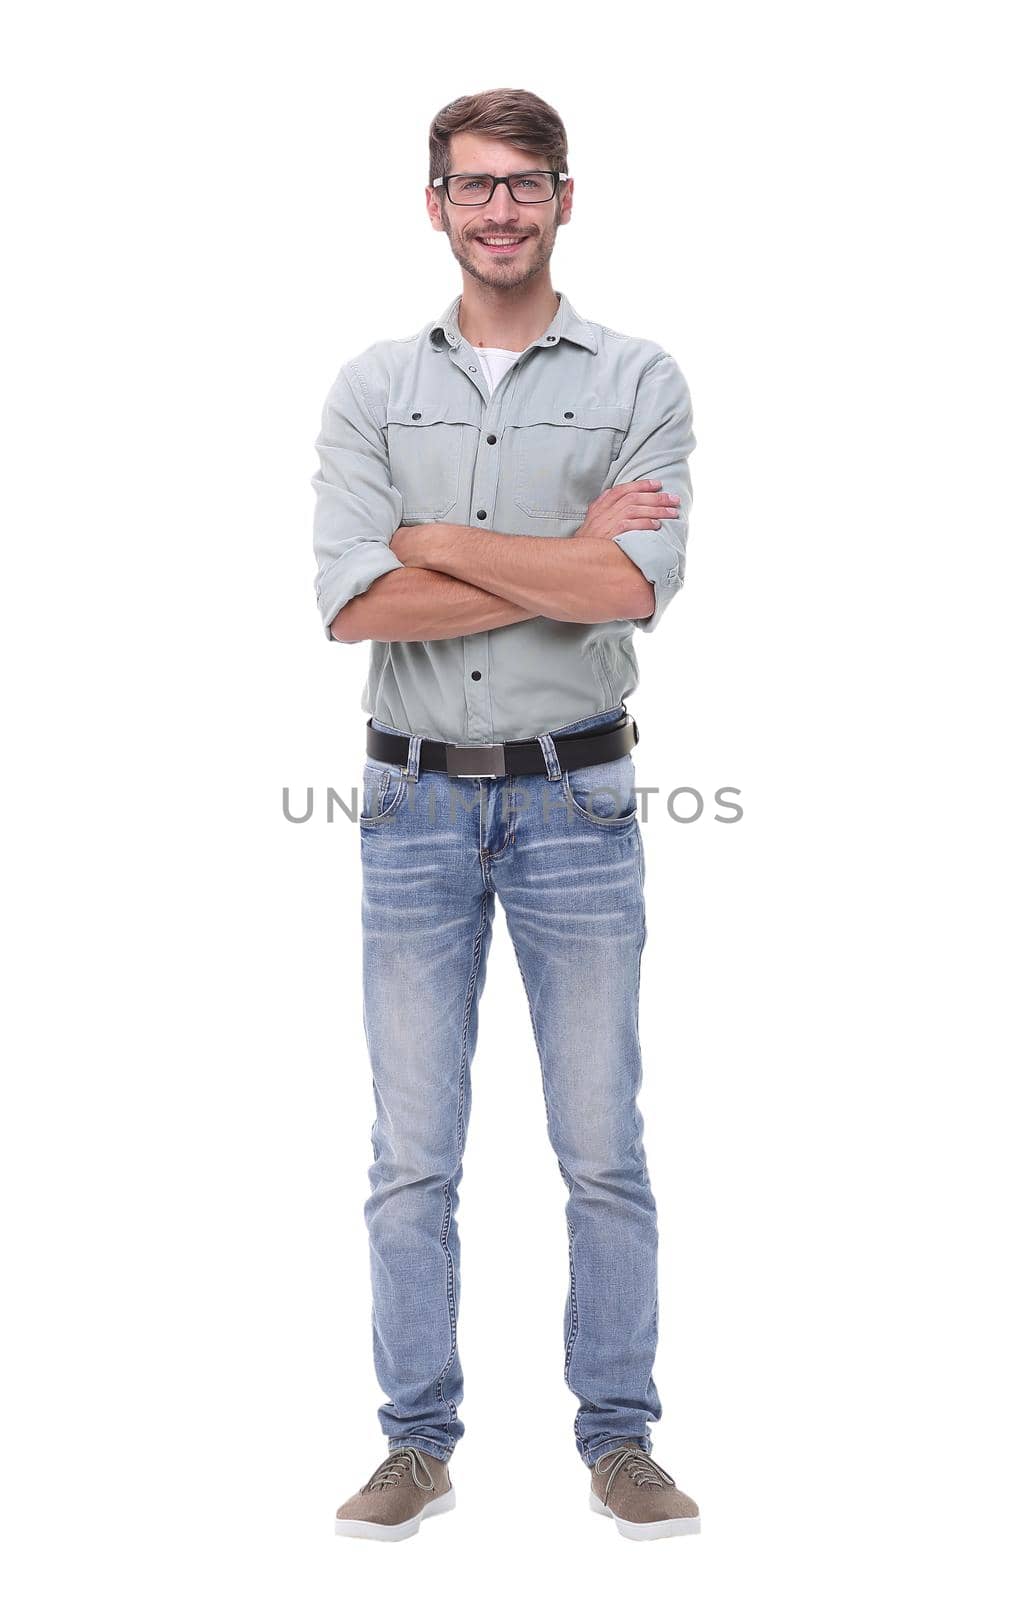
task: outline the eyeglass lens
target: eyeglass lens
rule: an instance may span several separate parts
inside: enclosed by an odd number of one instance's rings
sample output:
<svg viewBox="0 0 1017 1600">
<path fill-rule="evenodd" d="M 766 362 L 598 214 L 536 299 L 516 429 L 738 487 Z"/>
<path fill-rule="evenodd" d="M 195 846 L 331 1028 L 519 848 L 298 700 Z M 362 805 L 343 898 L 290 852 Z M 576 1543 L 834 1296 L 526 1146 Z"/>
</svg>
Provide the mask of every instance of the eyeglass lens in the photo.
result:
<svg viewBox="0 0 1017 1600">
<path fill-rule="evenodd" d="M 494 186 L 494 180 L 490 175 L 470 174 L 458 174 L 448 178 L 445 185 L 449 198 L 453 203 L 484 204 L 490 199 Z M 511 175 L 508 184 L 513 199 L 520 203 L 530 203 L 546 201 L 552 198 L 555 187 L 555 177 L 545 172 L 530 172 Z"/>
</svg>

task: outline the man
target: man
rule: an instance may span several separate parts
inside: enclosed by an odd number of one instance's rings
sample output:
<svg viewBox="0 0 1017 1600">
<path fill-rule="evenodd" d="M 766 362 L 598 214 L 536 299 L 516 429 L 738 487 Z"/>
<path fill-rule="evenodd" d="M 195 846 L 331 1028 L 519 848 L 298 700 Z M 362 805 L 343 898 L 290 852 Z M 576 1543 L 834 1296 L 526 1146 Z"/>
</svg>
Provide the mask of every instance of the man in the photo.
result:
<svg viewBox="0 0 1017 1600">
<path fill-rule="evenodd" d="M 500 90 L 454 100 L 431 123 L 427 212 L 462 268 L 462 294 L 415 336 L 374 343 L 342 368 L 325 402 L 314 483 L 318 606 L 329 639 L 373 642 L 361 707 L 369 712 L 361 817 L 364 1020 L 377 1106 L 368 1202 L 375 1372 L 388 1400 L 377 1413 L 389 1445 L 384 1462 L 337 1511 L 336 1533 L 399 1540 L 455 1503 L 447 1464 L 463 1432 L 457 1327 L 460 1265 L 456 1216 L 481 997 L 497 902 L 502 904 L 531 1009 L 552 1145 L 566 1186 L 569 1280 L 564 1323 L 566 1382 L 579 1400 L 574 1442 L 591 1475 L 590 1505 L 631 1538 L 698 1532 L 698 1507 L 652 1457 L 649 1423 L 662 1415 L 652 1371 L 657 1335 L 657 1224 L 642 1142 L 637 1008 L 644 922 L 644 866 L 631 750 L 639 734 L 624 702 L 638 682 L 632 630 L 655 628 L 683 581 L 693 438 L 689 389 L 673 358 L 658 345 L 587 321 L 551 285 L 549 265 L 558 227 L 570 221 L 573 197 L 564 127 L 554 109 L 527 91 Z"/>
</svg>

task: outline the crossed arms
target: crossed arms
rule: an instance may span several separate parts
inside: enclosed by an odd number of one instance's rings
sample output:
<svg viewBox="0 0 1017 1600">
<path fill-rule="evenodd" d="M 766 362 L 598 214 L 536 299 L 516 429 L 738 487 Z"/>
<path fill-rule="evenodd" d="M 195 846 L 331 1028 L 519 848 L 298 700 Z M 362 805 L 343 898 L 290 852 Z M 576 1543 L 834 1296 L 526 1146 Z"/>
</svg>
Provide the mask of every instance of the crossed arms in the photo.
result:
<svg viewBox="0 0 1017 1600">
<path fill-rule="evenodd" d="M 389 476 L 386 441 L 378 420 L 381 397 L 372 398 L 356 361 L 343 368 L 326 402 L 317 448 L 322 463 L 314 478 L 318 601 L 327 636 L 341 642 L 445 639 L 488 630 L 538 616 L 574 623 L 629 619 L 645 631 L 654 628 L 683 581 L 691 486 L 687 459 L 695 445 L 688 387 L 673 358 L 661 350 L 641 373 L 628 432 L 602 492 L 591 504 L 582 527 L 569 538 L 506 534 L 483 528 L 441 522 L 410 526 L 402 523 L 403 500 Z"/>
<path fill-rule="evenodd" d="M 508 535 L 471 526 L 439 523 L 398 527 L 389 546 L 403 566 L 380 577 L 365 592 L 345 604 L 331 624 L 332 637 L 346 643 L 368 638 L 381 640 L 438 639 L 469 634 L 539 616 L 574 622 L 589 622 L 648 616 L 654 608 L 654 589 L 630 559 L 608 539 L 591 536 L 566 539 Z"/>
</svg>

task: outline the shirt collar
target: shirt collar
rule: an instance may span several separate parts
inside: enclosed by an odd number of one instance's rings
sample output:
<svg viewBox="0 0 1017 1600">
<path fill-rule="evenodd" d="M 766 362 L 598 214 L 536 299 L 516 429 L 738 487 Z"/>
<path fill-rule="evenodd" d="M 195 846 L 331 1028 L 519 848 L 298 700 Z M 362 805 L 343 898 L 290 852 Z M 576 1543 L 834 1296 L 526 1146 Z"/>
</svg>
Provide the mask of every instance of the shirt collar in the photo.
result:
<svg viewBox="0 0 1017 1600">
<path fill-rule="evenodd" d="M 578 315 L 565 295 L 559 291 L 559 307 L 553 319 L 538 342 L 546 347 L 556 344 L 561 340 L 567 340 L 597 354 L 599 344 L 592 324 Z M 428 336 L 433 347 L 441 348 L 443 342 L 454 350 L 463 340 L 458 321 L 458 313 L 462 297 L 460 293 L 429 327 Z"/>
</svg>

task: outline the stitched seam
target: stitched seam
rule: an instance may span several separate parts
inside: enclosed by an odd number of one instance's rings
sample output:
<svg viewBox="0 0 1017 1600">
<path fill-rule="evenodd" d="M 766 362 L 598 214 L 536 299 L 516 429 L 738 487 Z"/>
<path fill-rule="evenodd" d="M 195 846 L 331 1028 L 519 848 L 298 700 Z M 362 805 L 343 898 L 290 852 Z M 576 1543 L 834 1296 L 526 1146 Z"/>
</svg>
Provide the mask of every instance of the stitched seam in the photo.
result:
<svg viewBox="0 0 1017 1600">
<path fill-rule="evenodd" d="M 404 518 L 440 521 L 457 502 L 461 492 L 465 443 L 465 430 L 469 423 L 450 424 L 435 424 L 455 427 L 458 433 L 459 441 L 451 498 L 443 505 L 436 507 L 432 504 L 425 506 L 415 506 L 410 503 L 410 494 L 402 489 Z M 395 426 L 405 426 L 408 430 L 414 428 L 413 424 L 397 424 Z M 391 424 L 386 420 L 385 429 Z"/>
<path fill-rule="evenodd" d="M 384 823 L 396 810 L 401 803 L 406 791 L 407 783 L 404 778 L 400 778 L 391 803 L 383 809 L 369 814 L 361 813 L 360 820 L 363 825 L 371 827 Z M 382 791 L 379 797 L 379 805 L 387 798 L 394 774 L 386 770 L 384 776 Z"/>
<path fill-rule="evenodd" d="M 661 350 L 650 360 L 640 375 L 640 381 L 657 365 L 663 361 L 671 359 L 669 351 Z"/>
<path fill-rule="evenodd" d="M 384 431 L 384 420 L 378 417 L 373 406 L 364 380 L 355 362 L 351 361 L 348 365 L 348 369 L 355 377 L 364 402 L 370 416 L 377 426 Z"/>
<path fill-rule="evenodd" d="M 560 505 L 554 506 L 539 506 L 524 497 L 526 490 L 525 485 L 535 476 L 528 450 L 533 441 L 528 436 L 531 428 L 538 424 L 517 425 L 519 439 L 517 457 L 520 477 L 522 481 L 513 496 L 514 503 L 529 515 L 537 518 L 559 520 L 572 520 L 585 518 L 589 508 L 588 504 L 577 506 Z M 581 423 L 575 424 L 577 433 L 601 431 L 613 433 L 617 436 L 612 444 L 611 463 L 617 458 L 627 433 L 627 428 L 610 425 L 601 430 L 585 429 Z M 556 426 L 548 421 L 544 426 Z"/>
<path fill-rule="evenodd" d="M 618 697 L 614 694 L 607 672 L 606 663 L 604 659 L 604 643 L 600 640 L 594 641 L 593 656 L 594 665 L 608 702 L 607 710 L 614 704 Z"/>
<path fill-rule="evenodd" d="M 457 1111 L 457 1141 L 459 1160 L 457 1167 L 461 1165 L 465 1142 L 464 1106 L 469 1026 L 488 915 L 488 898 L 486 893 L 482 902 L 480 927 L 476 936 L 466 999 L 462 1032 Z M 446 1258 L 446 1282 L 450 1324 L 450 1351 L 448 1359 L 437 1380 L 436 1397 L 447 1406 L 449 1413 L 449 1429 L 457 1416 L 457 1409 L 454 1402 L 443 1393 L 444 1380 L 453 1363 L 457 1349 L 457 1321 L 455 1311 L 455 1283 L 453 1258 L 447 1242 L 452 1213 L 451 1179 L 444 1184 L 445 1206 L 440 1238 L 440 1244 Z"/>
<path fill-rule="evenodd" d="M 388 794 L 392 773 L 388 768 L 382 768 L 382 776 L 376 793 L 375 804 L 377 808 L 373 811 L 367 811 L 362 806 L 360 814 L 360 821 L 364 823 L 365 817 L 377 821 L 381 814 L 381 810 Z"/>
<path fill-rule="evenodd" d="M 564 1378 L 568 1382 L 572 1352 L 578 1331 L 578 1304 L 573 1252 L 574 1230 L 566 1210 L 566 1223 L 568 1242 L 570 1325 L 565 1345 Z M 543 1058 L 528 981 L 515 941 L 512 937 L 512 944 L 527 1000 L 533 1035 L 537 1051 L 549 1136 L 551 1132 L 551 1117 Z M 575 1181 L 556 1152 L 557 1164 L 568 1189 L 570 1198 L 575 1186 Z"/>
<path fill-rule="evenodd" d="M 566 1344 L 564 1374 L 566 1382 L 568 1382 L 572 1355 L 579 1325 L 577 1290 L 573 1251 L 574 1229 L 570 1220 L 566 1214 L 566 1224 L 568 1232 L 568 1256 L 570 1280 L 570 1309 L 571 1315 L 569 1336 Z M 575 1182 L 569 1180 L 570 1196 Z"/>
<path fill-rule="evenodd" d="M 504 854 L 514 839 L 514 822 L 505 825 L 508 829 L 504 842 L 497 850 L 487 851 L 487 859 L 489 863 L 498 861 Z M 502 791 L 498 798 L 504 800 L 504 791 Z M 503 815 L 507 809 L 503 804 L 501 808 Z"/>
</svg>

